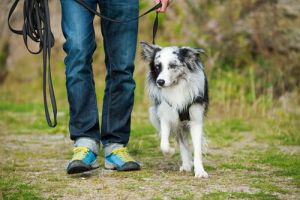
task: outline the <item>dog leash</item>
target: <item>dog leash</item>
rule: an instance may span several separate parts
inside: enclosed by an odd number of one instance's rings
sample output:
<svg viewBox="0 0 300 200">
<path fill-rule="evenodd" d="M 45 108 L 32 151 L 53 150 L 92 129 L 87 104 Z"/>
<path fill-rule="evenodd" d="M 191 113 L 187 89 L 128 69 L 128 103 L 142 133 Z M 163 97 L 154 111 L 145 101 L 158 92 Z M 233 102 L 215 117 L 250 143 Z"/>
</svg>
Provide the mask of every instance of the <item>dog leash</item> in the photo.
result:
<svg viewBox="0 0 300 200">
<path fill-rule="evenodd" d="M 23 11 L 23 25 L 21 30 L 17 30 L 11 26 L 10 20 L 20 0 L 15 0 L 9 12 L 8 17 L 8 25 L 10 30 L 14 33 L 18 35 L 22 35 L 26 47 L 28 51 L 32 54 L 38 54 L 42 52 L 43 62 L 42 66 L 43 72 L 43 97 L 45 114 L 47 122 L 50 127 L 55 127 L 57 124 L 57 110 L 56 99 L 54 91 L 51 73 L 50 56 L 51 58 L 51 49 L 54 45 L 54 37 L 51 30 L 50 19 L 50 14 L 48 0 L 24 0 Z M 161 2 L 156 5 L 144 13 L 135 18 L 123 21 L 112 19 L 105 16 L 89 7 L 83 0 L 74 0 L 78 3 L 96 15 L 105 20 L 117 23 L 126 23 L 137 20 L 151 12 L 156 10 L 162 6 Z M 155 38 L 158 27 L 158 13 L 157 11 L 153 26 L 153 36 L 152 41 L 155 45 Z M 28 37 L 33 41 L 39 44 L 39 47 L 37 51 L 31 50 L 28 45 Z M 49 94 L 52 110 L 53 120 L 51 120 L 48 103 L 47 96 L 47 88 Z"/>
<path fill-rule="evenodd" d="M 22 36 L 26 47 L 29 52 L 33 54 L 39 54 L 41 51 L 43 55 L 43 66 L 42 64 L 43 72 L 43 96 L 45 113 L 48 125 L 51 127 L 55 127 L 57 124 L 57 109 L 55 96 L 53 86 L 51 74 L 51 67 L 50 62 L 51 48 L 54 44 L 54 39 L 53 35 L 51 31 L 50 22 L 50 17 L 48 4 L 48 0 L 24 0 L 23 13 L 24 19 L 23 26 L 21 30 L 17 30 L 12 27 L 10 23 L 10 19 L 16 8 L 20 0 L 15 0 L 9 12 L 8 17 L 8 25 L 10 30 L 14 33 Z M 31 50 L 28 45 L 28 37 L 33 41 L 39 44 L 39 49 L 36 51 Z M 53 122 L 51 119 L 48 106 L 47 93 L 47 87 L 49 94 L 52 108 L 53 118 Z"/>
<path fill-rule="evenodd" d="M 82 0 L 75 0 L 76 2 L 84 7 L 92 13 L 105 20 L 117 23 L 128 23 L 137 20 L 142 17 L 146 15 L 151 12 L 155 11 L 160 8 L 162 7 L 162 5 L 161 1 L 153 7 L 147 11 L 135 18 L 130 19 L 126 20 L 123 21 L 110 18 L 103 15 L 99 12 L 98 12 L 92 8 L 85 2 Z M 154 19 L 153 28 L 152 43 L 155 44 L 155 39 L 158 27 L 158 18 L 159 12 L 156 12 L 155 21 Z"/>
</svg>

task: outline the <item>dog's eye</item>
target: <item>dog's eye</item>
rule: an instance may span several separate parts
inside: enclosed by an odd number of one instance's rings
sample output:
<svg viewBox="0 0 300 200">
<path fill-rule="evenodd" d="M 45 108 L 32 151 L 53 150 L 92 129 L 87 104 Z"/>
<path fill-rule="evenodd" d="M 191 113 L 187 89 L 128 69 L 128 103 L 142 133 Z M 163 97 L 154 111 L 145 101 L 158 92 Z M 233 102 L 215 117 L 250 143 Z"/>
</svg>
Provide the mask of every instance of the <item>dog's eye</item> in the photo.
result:
<svg viewBox="0 0 300 200">
<path fill-rule="evenodd" d="M 169 68 L 172 69 L 174 69 L 178 66 L 175 64 L 169 64 Z"/>
<path fill-rule="evenodd" d="M 157 64 L 156 66 L 155 64 L 155 69 L 159 71 L 161 68 L 161 64 Z"/>
</svg>

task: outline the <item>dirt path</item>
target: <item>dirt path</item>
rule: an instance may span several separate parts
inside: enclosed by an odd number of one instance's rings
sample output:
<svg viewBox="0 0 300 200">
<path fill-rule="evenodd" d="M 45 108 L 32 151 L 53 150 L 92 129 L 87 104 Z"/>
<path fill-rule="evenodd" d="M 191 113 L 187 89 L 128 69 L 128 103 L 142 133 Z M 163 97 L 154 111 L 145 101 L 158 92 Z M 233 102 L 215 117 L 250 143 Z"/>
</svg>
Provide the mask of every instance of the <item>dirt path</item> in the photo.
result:
<svg viewBox="0 0 300 200">
<path fill-rule="evenodd" d="M 69 200 L 74 199 L 201 199 L 248 199 L 299 199 L 299 189 L 293 182 L 293 178 L 285 176 L 274 176 L 279 169 L 257 162 L 258 157 L 252 152 L 265 151 L 269 145 L 255 142 L 252 133 L 247 133 L 238 141 L 227 147 L 221 148 L 211 145 L 205 160 L 205 165 L 210 175 L 209 179 L 195 179 L 191 173 L 178 173 L 179 159 L 178 154 L 171 158 L 163 158 L 156 146 L 158 141 L 153 134 L 133 140 L 130 149 L 134 153 L 137 143 L 151 137 L 155 144 L 148 148 L 144 147 L 144 151 L 157 151 L 157 155 L 145 156 L 145 152 L 135 156 L 143 163 L 143 170 L 138 172 L 132 172 L 120 173 L 103 169 L 103 159 L 100 157 L 101 168 L 85 174 L 68 176 L 63 169 L 71 156 L 71 142 L 68 137 L 63 134 L 51 134 L 41 133 L 19 134 L 8 131 L 0 133 L 1 148 L 1 165 L 3 178 L 18 177 L 26 184 L 32 185 L 39 195 L 44 198 L 63 199 Z M 292 149 L 299 155 L 299 148 Z"/>
</svg>

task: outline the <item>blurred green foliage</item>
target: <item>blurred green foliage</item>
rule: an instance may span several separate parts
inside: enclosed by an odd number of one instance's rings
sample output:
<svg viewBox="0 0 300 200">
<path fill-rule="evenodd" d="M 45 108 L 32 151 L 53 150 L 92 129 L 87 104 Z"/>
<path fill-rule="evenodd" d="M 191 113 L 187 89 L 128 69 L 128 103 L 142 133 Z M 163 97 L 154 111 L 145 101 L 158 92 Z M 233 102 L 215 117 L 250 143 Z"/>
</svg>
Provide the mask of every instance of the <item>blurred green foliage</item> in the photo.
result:
<svg viewBox="0 0 300 200">
<path fill-rule="evenodd" d="M 216 73 L 225 74 L 231 79 L 233 73 L 236 78 L 234 83 L 242 85 L 247 93 L 250 92 L 246 99 L 253 102 L 258 96 L 272 93 L 273 97 L 278 97 L 287 92 L 297 90 L 299 93 L 300 79 L 300 47 L 299 36 L 300 15 L 297 11 L 297 1 L 291 1 L 287 2 L 272 0 L 268 1 L 260 0 L 247 0 L 243 1 L 233 0 L 221 0 L 217 1 L 205 0 L 190 0 L 184 1 L 178 0 L 171 3 L 171 11 L 167 15 L 161 27 L 161 34 L 158 35 L 159 44 L 166 45 L 187 45 L 205 48 L 208 53 L 208 58 L 203 58 L 206 63 L 207 70 L 213 78 Z M 248 75 L 252 76 L 250 82 L 247 79 L 251 77 L 243 77 Z"/>
</svg>

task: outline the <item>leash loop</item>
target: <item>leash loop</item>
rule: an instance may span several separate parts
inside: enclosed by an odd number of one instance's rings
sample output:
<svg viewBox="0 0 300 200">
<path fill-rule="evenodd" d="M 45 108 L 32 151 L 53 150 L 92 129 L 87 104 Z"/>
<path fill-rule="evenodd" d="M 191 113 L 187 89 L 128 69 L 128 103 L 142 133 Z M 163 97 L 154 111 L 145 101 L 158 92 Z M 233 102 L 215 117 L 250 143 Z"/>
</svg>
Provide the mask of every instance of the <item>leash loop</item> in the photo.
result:
<svg viewBox="0 0 300 200">
<path fill-rule="evenodd" d="M 158 28 L 158 16 L 159 12 L 156 12 L 156 16 L 153 24 L 153 32 L 152 43 L 155 44 L 155 39 Z"/>
</svg>

